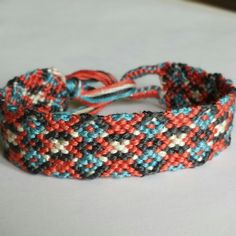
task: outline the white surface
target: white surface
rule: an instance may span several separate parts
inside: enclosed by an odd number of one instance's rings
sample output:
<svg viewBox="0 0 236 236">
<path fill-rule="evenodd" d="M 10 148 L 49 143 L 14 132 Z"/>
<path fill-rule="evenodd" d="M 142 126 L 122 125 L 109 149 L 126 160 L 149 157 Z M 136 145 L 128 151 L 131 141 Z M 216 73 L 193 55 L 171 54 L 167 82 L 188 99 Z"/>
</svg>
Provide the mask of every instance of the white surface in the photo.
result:
<svg viewBox="0 0 236 236">
<path fill-rule="evenodd" d="M 194 66 L 199 66 L 211 72 L 221 72 L 226 76 L 235 80 L 236 72 L 236 55 L 235 51 L 236 35 L 236 14 L 231 12 L 192 3 L 185 1 L 129 0 L 77 1 L 42 0 L 36 1 L 0 0 L 0 85 L 2 86 L 13 76 L 38 67 L 55 66 L 65 73 L 69 73 L 81 68 L 98 69 L 109 71 L 119 77 L 128 70 L 143 64 L 153 64 L 167 60 L 188 63 Z M 159 174 L 143 178 L 128 178 L 120 180 L 110 179 L 100 179 L 88 181 L 63 180 L 41 176 L 32 176 L 17 169 L 4 159 L 0 158 L 0 236 L 77 235 L 166 235 L 217 236 L 221 235 L 236 236 L 236 135 L 233 135 L 231 146 L 216 159 L 199 168 Z M 107 108 L 105 113 L 119 111 L 134 111 L 152 108 L 145 103 L 124 107 L 118 105 Z"/>
</svg>

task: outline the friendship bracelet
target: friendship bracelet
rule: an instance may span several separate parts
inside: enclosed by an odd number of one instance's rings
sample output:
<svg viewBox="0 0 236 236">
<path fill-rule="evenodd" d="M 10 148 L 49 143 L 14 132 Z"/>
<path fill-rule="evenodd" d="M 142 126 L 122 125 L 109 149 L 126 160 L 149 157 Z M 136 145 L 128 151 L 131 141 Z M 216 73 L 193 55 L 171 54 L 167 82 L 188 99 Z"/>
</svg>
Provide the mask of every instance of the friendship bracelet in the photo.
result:
<svg viewBox="0 0 236 236">
<path fill-rule="evenodd" d="M 46 175 L 64 178 L 83 179 L 112 176 L 113 177 L 144 176 L 149 174 L 195 167 L 203 164 L 214 157 L 230 144 L 233 118 L 235 109 L 235 89 L 232 82 L 217 73 L 211 74 L 199 68 L 195 68 L 185 64 L 167 62 L 151 66 L 143 66 L 128 72 L 118 81 L 110 74 L 102 71 L 81 70 L 66 76 L 53 69 L 38 69 L 12 79 L 7 84 L 0 92 L 0 126 L 5 158 L 25 171 L 35 174 L 41 173 Z M 164 110 L 160 112 L 147 111 L 131 113 L 122 113 L 106 115 L 96 115 L 100 110 L 115 101 L 122 99 L 140 99 L 149 97 L 156 98 L 158 103 Z M 135 80 L 149 74 L 157 75 L 161 82 L 160 86 L 153 85 L 140 88 L 136 86 Z M 70 101 L 78 101 L 80 105 L 79 109 L 69 110 Z"/>
</svg>

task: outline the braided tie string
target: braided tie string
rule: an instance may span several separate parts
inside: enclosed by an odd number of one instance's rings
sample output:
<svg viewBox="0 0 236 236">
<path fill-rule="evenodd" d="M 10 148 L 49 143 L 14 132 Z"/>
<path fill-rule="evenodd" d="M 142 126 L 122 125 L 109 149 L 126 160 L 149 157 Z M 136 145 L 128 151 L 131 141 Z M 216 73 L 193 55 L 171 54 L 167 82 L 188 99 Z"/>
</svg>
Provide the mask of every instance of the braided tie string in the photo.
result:
<svg viewBox="0 0 236 236">
<path fill-rule="evenodd" d="M 67 87 L 71 93 L 72 99 L 75 101 L 79 101 L 83 106 L 80 107 L 78 111 L 76 111 L 77 114 L 84 113 L 96 114 L 107 105 L 116 100 L 123 98 L 129 97 L 134 91 L 135 87 L 135 83 L 131 80 L 117 81 L 112 75 L 102 71 L 86 70 L 81 70 L 66 76 L 67 80 Z M 102 84 L 102 87 L 95 87 L 99 84 Z"/>
<path fill-rule="evenodd" d="M 79 101 L 82 105 L 75 113 L 78 114 L 85 113 L 96 114 L 106 106 L 115 101 L 125 98 L 136 99 L 149 98 L 153 97 L 160 100 L 160 95 L 161 87 L 155 85 L 147 86 L 139 88 L 136 85 L 135 80 L 149 74 L 153 74 L 157 75 L 161 77 L 163 74 L 162 64 L 159 65 L 140 67 L 134 70 L 130 70 L 123 76 L 119 82 L 113 75 L 103 71 L 91 70 L 80 70 L 66 76 L 67 82 L 67 87 L 71 94 L 72 99 L 75 101 Z M 102 87 L 97 87 L 98 83 L 102 84 Z"/>
</svg>

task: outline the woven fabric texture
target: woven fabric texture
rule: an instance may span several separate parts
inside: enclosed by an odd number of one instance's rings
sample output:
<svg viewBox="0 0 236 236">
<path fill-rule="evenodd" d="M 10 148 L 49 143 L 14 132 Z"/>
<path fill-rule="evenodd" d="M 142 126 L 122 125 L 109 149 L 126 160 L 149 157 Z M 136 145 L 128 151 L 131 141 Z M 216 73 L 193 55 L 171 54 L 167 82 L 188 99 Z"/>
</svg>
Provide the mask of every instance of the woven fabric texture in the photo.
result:
<svg viewBox="0 0 236 236">
<path fill-rule="evenodd" d="M 38 69 L 16 77 L 9 81 L 5 87 L 0 90 L 0 123 L 1 133 L 5 155 L 8 160 L 25 171 L 35 174 L 41 173 L 46 175 L 64 178 L 87 179 L 112 176 L 113 177 L 144 176 L 149 174 L 195 167 L 203 164 L 214 157 L 230 144 L 232 124 L 235 108 L 235 89 L 231 81 L 216 73 L 209 73 L 199 68 L 195 68 L 186 64 L 165 62 L 154 66 L 143 66 L 128 72 L 118 81 L 107 72 L 83 70 L 65 76 L 54 69 Z M 141 99 L 150 97 L 157 98 L 159 105 L 165 109 L 161 112 L 142 111 L 144 112 L 114 114 L 102 116 L 96 114 L 105 106 L 119 99 Z M 162 81 L 160 86 L 149 86 L 142 88 L 137 88 L 134 80 L 149 74 L 154 74 Z M 78 100 L 82 106 L 75 110 L 67 110 L 71 100 Z M 96 86 L 102 84 L 101 88 Z"/>
</svg>

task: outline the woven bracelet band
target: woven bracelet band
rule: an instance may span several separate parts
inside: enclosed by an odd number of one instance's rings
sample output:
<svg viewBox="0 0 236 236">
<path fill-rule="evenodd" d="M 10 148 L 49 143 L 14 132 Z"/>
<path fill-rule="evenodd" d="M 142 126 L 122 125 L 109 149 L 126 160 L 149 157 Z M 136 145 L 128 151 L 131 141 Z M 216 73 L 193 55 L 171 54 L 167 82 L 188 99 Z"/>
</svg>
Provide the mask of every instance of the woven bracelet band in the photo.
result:
<svg viewBox="0 0 236 236">
<path fill-rule="evenodd" d="M 154 66 L 143 66 L 128 72 L 118 81 L 111 75 L 102 71 L 82 70 L 66 76 L 53 69 L 38 69 L 12 79 L 7 84 L 0 92 L 0 127 L 5 156 L 11 162 L 25 171 L 36 174 L 40 173 L 50 176 L 65 178 L 83 179 L 101 177 L 109 177 L 143 176 L 148 174 L 194 167 L 201 165 L 210 160 L 230 144 L 232 124 L 235 108 L 235 89 L 231 81 L 216 73 L 211 74 L 199 68 L 191 67 L 185 64 L 165 62 Z M 125 98 L 132 99 L 151 98 L 156 98 L 165 111 L 157 112 L 144 111 L 137 113 L 122 113 L 101 116 L 96 114 L 103 108 L 114 101 Z M 149 74 L 157 75 L 160 79 L 160 86 L 149 86 L 138 88 L 135 83 L 136 79 Z M 75 110 L 68 110 L 69 104 L 72 100 L 77 100 L 81 106 Z"/>
</svg>

